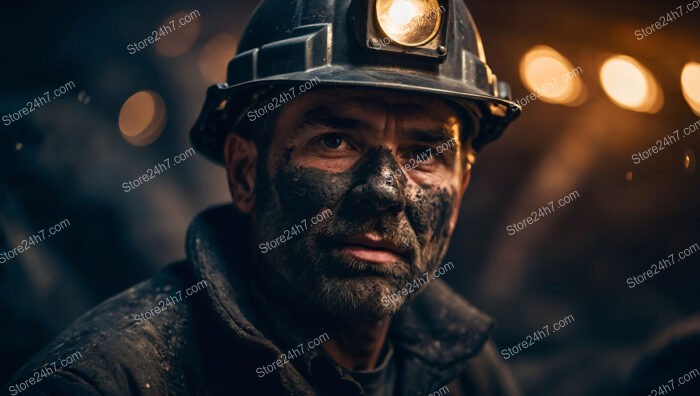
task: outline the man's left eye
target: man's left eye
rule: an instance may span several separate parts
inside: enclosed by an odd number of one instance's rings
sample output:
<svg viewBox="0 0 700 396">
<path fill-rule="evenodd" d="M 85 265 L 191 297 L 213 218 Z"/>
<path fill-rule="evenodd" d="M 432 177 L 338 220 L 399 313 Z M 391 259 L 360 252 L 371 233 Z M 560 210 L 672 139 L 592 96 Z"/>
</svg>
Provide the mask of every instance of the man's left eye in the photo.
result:
<svg viewBox="0 0 700 396">
<path fill-rule="evenodd" d="M 432 154 L 434 150 L 430 147 L 426 146 L 417 146 L 419 147 L 414 147 L 410 152 L 412 158 L 425 158 Z"/>
<path fill-rule="evenodd" d="M 345 137 L 339 134 L 326 134 L 321 136 L 320 140 L 324 147 L 329 149 L 336 150 L 341 150 L 348 149 L 350 146 Z"/>
</svg>

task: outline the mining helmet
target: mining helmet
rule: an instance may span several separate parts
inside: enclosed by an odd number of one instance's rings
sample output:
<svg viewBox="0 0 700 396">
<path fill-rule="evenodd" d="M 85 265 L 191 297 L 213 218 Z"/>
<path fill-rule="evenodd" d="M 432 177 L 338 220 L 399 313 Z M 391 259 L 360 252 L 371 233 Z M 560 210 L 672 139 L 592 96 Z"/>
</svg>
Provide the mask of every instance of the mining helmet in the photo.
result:
<svg viewBox="0 0 700 396">
<path fill-rule="evenodd" d="M 480 35 L 463 0 L 264 0 L 254 12 L 239 43 L 237 54 L 227 65 L 227 82 L 210 86 L 201 114 L 189 134 L 194 146 L 211 160 L 223 164 L 223 145 L 227 133 L 248 120 L 244 117 L 265 94 L 314 81 L 320 87 L 354 87 L 383 89 L 431 95 L 446 99 L 471 113 L 478 121 L 471 146 L 476 151 L 500 136 L 507 125 L 520 114 L 521 107 L 512 101 L 508 83 L 498 80 L 487 64 Z"/>
</svg>

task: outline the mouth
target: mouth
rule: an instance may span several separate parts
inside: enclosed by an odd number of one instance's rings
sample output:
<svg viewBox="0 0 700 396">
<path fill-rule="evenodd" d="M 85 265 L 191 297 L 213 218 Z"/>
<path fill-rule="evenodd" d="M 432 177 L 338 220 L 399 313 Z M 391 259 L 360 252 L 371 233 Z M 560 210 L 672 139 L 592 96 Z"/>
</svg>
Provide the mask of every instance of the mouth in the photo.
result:
<svg viewBox="0 0 700 396">
<path fill-rule="evenodd" d="M 387 264 L 405 260 L 409 253 L 404 249 L 400 248 L 397 244 L 384 239 L 379 234 L 369 232 L 364 234 L 350 237 L 341 241 L 338 248 L 341 253 L 363 261 L 379 264 Z"/>
</svg>

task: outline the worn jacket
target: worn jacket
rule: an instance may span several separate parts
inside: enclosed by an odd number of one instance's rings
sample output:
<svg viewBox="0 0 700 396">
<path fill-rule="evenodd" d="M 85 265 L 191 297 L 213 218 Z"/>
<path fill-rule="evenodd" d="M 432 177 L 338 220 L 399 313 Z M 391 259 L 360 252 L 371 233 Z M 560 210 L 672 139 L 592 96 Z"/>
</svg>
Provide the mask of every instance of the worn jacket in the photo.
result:
<svg viewBox="0 0 700 396">
<path fill-rule="evenodd" d="M 259 368 L 274 362 L 285 352 L 318 336 L 306 334 L 289 314 L 268 305 L 245 268 L 248 261 L 247 219 L 229 205 L 206 210 L 191 223 L 186 240 L 187 260 L 170 265 L 149 279 L 104 302 L 85 314 L 20 369 L 8 386 L 16 386 L 11 394 L 84 395 L 363 395 L 361 386 L 330 359 L 320 346 L 262 376 Z M 492 320 L 469 304 L 440 280 L 434 280 L 424 287 L 424 291 L 393 318 L 389 336 L 395 351 L 397 395 L 429 395 L 447 385 L 450 395 L 518 395 L 511 376 L 502 364 L 490 339 Z M 280 337 L 280 322 L 283 326 L 284 337 Z"/>
</svg>

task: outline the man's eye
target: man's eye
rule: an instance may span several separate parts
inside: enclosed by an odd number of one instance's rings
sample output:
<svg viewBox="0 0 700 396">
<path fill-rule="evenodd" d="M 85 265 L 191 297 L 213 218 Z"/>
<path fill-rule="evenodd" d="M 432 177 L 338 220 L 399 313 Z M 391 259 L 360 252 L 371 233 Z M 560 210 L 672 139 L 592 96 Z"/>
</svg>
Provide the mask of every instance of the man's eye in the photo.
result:
<svg viewBox="0 0 700 396">
<path fill-rule="evenodd" d="M 412 158 L 416 159 L 423 158 L 427 158 L 431 156 L 434 150 L 430 147 L 424 146 L 418 146 L 420 147 L 416 147 L 411 150 L 411 154 Z"/>
<path fill-rule="evenodd" d="M 339 149 L 345 149 L 349 148 L 349 144 L 343 136 L 339 134 L 327 134 L 322 136 L 320 140 L 324 147 L 330 149 L 338 150 Z"/>
<path fill-rule="evenodd" d="M 412 161 L 417 164 L 428 164 L 433 162 L 435 158 L 435 151 L 433 148 L 425 146 L 420 146 L 413 148 L 406 153 L 407 158 L 405 159 L 408 161 Z"/>
</svg>

